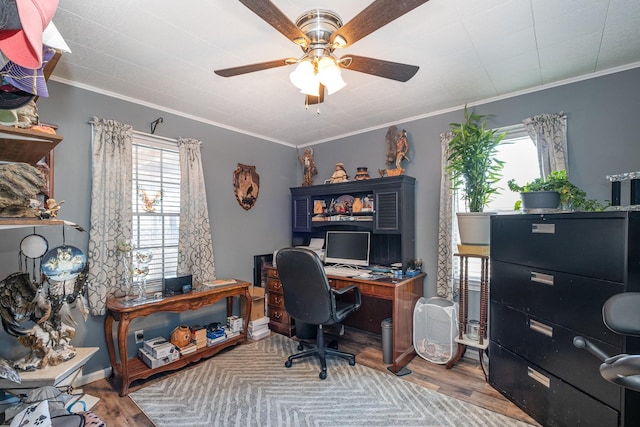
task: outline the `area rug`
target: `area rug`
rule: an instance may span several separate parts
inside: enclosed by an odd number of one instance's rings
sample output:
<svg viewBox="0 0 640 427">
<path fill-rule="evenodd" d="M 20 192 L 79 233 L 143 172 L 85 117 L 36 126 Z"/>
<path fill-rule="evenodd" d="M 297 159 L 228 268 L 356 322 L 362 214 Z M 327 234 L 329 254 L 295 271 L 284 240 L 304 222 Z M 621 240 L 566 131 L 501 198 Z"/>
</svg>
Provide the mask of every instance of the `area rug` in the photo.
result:
<svg viewBox="0 0 640 427">
<path fill-rule="evenodd" d="M 275 333 L 272 337 L 223 352 L 191 369 L 187 369 L 129 394 L 132 399 L 158 427 L 203 426 L 479 426 L 530 426 L 524 423 L 402 380 L 392 375 L 357 364 L 352 366 L 342 359 L 329 358 L 327 380 L 319 380 L 319 363 L 314 357 L 295 361 L 291 368 L 285 368 L 284 363 L 288 355 L 296 352 L 297 342 Z"/>
</svg>

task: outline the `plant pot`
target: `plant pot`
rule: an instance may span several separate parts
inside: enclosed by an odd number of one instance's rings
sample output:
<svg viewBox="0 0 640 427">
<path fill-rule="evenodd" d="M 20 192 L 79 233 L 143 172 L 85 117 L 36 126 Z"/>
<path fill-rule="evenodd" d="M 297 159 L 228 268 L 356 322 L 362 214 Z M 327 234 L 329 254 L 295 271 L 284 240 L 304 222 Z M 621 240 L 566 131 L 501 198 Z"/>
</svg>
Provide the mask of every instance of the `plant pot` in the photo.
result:
<svg viewBox="0 0 640 427">
<path fill-rule="evenodd" d="M 560 193 L 553 191 L 536 191 L 532 192 L 527 192 L 521 193 L 522 209 L 526 211 L 542 209 L 557 209 L 560 203 Z"/>
<path fill-rule="evenodd" d="M 490 243 L 490 220 L 491 212 L 473 212 L 469 213 L 459 212 L 457 214 L 459 232 L 461 241 L 461 245 L 458 246 L 461 253 L 467 253 L 484 254 L 488 251 L 488 247 Z"/>
</svg>

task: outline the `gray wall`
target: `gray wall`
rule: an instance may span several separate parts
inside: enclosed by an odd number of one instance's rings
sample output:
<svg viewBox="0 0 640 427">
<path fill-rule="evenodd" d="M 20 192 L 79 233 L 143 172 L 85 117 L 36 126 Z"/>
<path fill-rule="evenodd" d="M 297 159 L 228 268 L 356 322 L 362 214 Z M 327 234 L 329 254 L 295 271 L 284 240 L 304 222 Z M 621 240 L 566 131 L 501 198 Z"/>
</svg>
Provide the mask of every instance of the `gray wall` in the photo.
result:
<svg viewBox="0 0 640 427">
<path fill-rule="evenodd" d="M 88 122 L 94 116 L 130 124 L 138 131 L 149 132 L 149 123 L 159 117 L 164 117 L 164 122 L 157 127 L 156 135 L 172 138 L 180 136 L 195 138 L 202 141 L 202 154 L 209 212 L 212 229 L 217 276 L 253 281 L 253 255 L 271 252 L 290 243 L 289 187 L 298 185 L 296 171 L 298 164 L 294 148 L 266 141 L 120 100 L 50 81 L 49 86 L 50 97 L 38 100 L 38 110 L 42 122 L 57 124 L 64 139 L 55 149 L 55 198 L 64 201 L 59 217 L 78 223 L 88 230 L 90 223 L 91 171 L 91 128 Z M 158 335 L 168 335 L 179 322 L 204 323 L 224 320 L 226 314 L 223 302 L 208 310 L 178 315 L 160 315 L 132 321 L 131 330 L 143 328 L 148 339 Z M 99 346 L 102 350 L 89 361 L 85 372 L 92 372 L 110 366 L 106 349 L 102 316 L 91 316 L 87 322 L 80 325 L 73 343 L 78 346 Z M 233 190 L 233 173 L 239 163 L 255 165 L 260 178 L 260 191 L 255 206 L 246 212 L 236 201 Z M 19 241 L 32 229 L 2 231 L 0 242 L 0 278 L 18 270 Z M 2 330 L 0 355 L 15 358 L 26 350 Z M 65 233 L 66 243 L 87 250 L 88 235 L 68 228 Z M 62 231 L 56 227 L 39 227 L 37 232 L 46 236 L 51 248 L 62 243 Z M 135 348 L 131 340 L 130 348 Z"/>
<path fill-rule="evenodd" d="M 55 150 L 55 194 L 57 199 L 65 201 L 60 216 L 88 227 L 90 199 L 90 127 L 87 121 L 92 117 L 109 118 L 133 125 L 136 130 L 148 132 L 150 122 L 161 116 L 165 122 L 159 125 L 156 134 L 172 138 L 182 136 L 203 140 L 202 149 L 218 276 L 252 280 L 252 256 L 288 245 L 290 237 L 289 187 L 298 185 L 303 181 L 294 149 L 87 91 L 53 82 L 49 84 L 51 96 L 38 102 L 41 121 L 58 124 L 64 140 Z M 604 175 L 620 172 L 639 170 L 640 146 L 635 128 L 636 115 L 640 112 L 640 68 L 476 106 L 476 113 L 494 115 L 489 124 L 493 127 L 512 125 L 536 114 L 564 111 L 568 115 L 569 163 L 571 181 L 586 190 L 589 196 L 603 201 L 609 197 L 609 185 Z M 416 254 L 424 260 L 427 277 L 425 291 L 427 295 L 435 294 L 440 167 L 440 133 L 449 129 L 449 123 L 462 120 L 462 111 L 455 111 L 396 125 L 407 130 L 411 146 L 406 174 L 416 177 Z M 319 172 L 316 183 L 329 178 L 337 162 L 343 162 L 352 177 L 358 166 L 367 166 L 372 177 L 385 165 L 385 128 L 313 146 Z M 131 330 L 143 328 L 147 337 L 168 333 L 180 322 L 219 320 L 225 316 L 221 306 L 212 309 L 178 315 L 156 315 L 132 323 Z M 232 174 L 238 163 L 256 165 L 261 181 L 260 195 L 253 209 L 245 211 L 238 205 L 232 191 Z M 80 326 L 74 344 L 80 346 L 99 346 L 102 351 L 91 359 L 85 373 L 109 367 L 103 331 L 104 318 L 98 315 Z M 30 232 L 23 230 L 3 231 L 0 243 L 0 278 L 18 270 L 17 256 L 20 239 Z M 0 332 L 0 356 L 13 357 L 24 351 L 7 333 Z M 86 249 L 88 234 L 67 230 L 66 243 Z M 61 230 L 39 230 L 52 244 L 61 243 Z"/>
<path fill-rule="evenodd" d="M 604 201 L 610 198 L 610 185 L 604 176 L 614 173 L 640 170 L 640 147 L 636 125 L 637 117 L 640 112 L 640 68 L 632 70 L 475 106 L 474 112 L 493 116 L 488 121 L 490 127 L 502 127 L 519 123 L 524 119 L 540 113 L 553 113 L 564 111 L 568 118 L 569 175 L 572 182 L 584 189 L 589 197 Z M 406 174 L 416 177 L 416 256 L 423 259 L 427 275 L 425 293 L 430 296 L 435 295 L 435 283 L 436 273 L 441 149 L 439 135 L 449 129 L 449 123 L 463 121 L 463 111 L 456 111 L 394 125 L 407 130 L 411 148 Z M 313 146 L 315 159 L 319 171 L 318 180 L 329 178 L 337 162 L 343 162 L 350 176 L 354 175 L 358 166 L 367 166 L 372 177 L 378 177 L 377 170 L 385 168 L 385 128 Z M 628 201 L 628 184 L 623 187 L 623 203 Z"/>
</svg>

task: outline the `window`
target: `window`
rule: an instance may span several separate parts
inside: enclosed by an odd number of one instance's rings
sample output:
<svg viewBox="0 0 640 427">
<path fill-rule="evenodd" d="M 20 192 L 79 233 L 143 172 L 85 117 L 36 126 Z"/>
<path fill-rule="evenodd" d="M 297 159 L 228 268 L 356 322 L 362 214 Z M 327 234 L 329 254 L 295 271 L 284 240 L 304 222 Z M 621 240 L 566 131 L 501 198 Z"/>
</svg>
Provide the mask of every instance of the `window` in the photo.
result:
<svg viewBox="0 0 640 427">
<path fill-rule="evenodd" d="M 509 131 L 503 142 L 498 147 L 498 158 L 505 162 L 502 174 L 502 178 L 496 186 L 500 188 L 499 194 L 494 195 L 489 205 L 485 208 L 485 212 L 498 212 L 513 211 L 515 202 L 520 198 L 519 194 L 508 190 L 507 182 L 512 179 L 521 185 L 540 177 L 536 148 L 527 134 L 522 124 L 499 130 L 499 132 Z M 480 279 L 480 260 L 475 258 L 469 258 L 469 289 L 479 291 Z M 455 282 L 459 281 L 459 261 L 456 257 L 453 264 Z M 456 202 L 460 208 L 464 207 L 464 201 L 459 193 Z"/>
<path fill-rule="evenodd" d="M 179 154 L 176 142 L 163 140 L 152 136 L 134 133 L 132 152 L 133 161 L 132 186 L 133 246 L 138 249 L 151 251 L 152 256 L 147 277 L 147 292 L 162 291 L 162 278 L 167 277 L 177 276 L 178 245 L 178 233 L 180 217 L 180 171 Z"/>
</svg>

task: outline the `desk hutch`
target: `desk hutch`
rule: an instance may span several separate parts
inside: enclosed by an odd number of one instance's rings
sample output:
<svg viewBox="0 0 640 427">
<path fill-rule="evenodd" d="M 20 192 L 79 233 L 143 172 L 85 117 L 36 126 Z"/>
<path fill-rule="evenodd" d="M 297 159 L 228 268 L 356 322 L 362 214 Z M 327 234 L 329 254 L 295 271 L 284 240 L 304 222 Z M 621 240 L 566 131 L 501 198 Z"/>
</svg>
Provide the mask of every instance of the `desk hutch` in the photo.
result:
<svg viewBox="0 0 640 427">
<path fill-rule="evenodd" d="M 371 231 L 370 263 L 385 265 L 401 262 L 404 270 L 412 263 L 415 256 L 415 178 L 404 175 L 341 183 L 317 185 L 291 188 L 292 214 L 292 245 L 308 245 L 311 238 L 324 238 L 328 230 Z M 362 307 L 345 321 L 346 325 L 378 334 L 381 334 L 381 321 L 392 316 L 393 354 L 393 364 L 389 369 L 398 374 L 416 353 L 413 344 L 413 306 L 423 294 L 424 273 L 413 277 L 389 278 L 374 280 L 329 276 L 331 287 L 342 288 L 355 284 L 359 287 L 362 295 Z M 290 336 L 295 335 L 295 324 L 285 311 L 282 287 L 275 268 L 268 266 L 268 308 L 271 330 Z M 369 199 L 373 209 L 355 213 L 347 212 L 337 216 L 332 212 L 314 213 L 314 207 L 318 203 L 328 208 L 333 201 L 344 198 Z"/>
<path fill-rule="evenodd" d="M 573 345 L 573 337 L 583 335 L 611 356 L 623 353 L 640 354 L 640 339 L 616 334 L 606 328 L 602 319 L 602 305 L 613 294 L 640 290 L 640 212 L 599 212 L 595 213 L 566 213 L 535 215 L 498 215 L 491 218 L 491 262 L 489 383 L 544 426 L 640 426 L 640 394 L 605 381 L 599 373 L 600 361 L 590 353 Z"/>
</svg>

